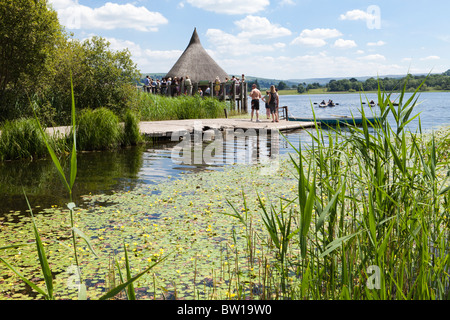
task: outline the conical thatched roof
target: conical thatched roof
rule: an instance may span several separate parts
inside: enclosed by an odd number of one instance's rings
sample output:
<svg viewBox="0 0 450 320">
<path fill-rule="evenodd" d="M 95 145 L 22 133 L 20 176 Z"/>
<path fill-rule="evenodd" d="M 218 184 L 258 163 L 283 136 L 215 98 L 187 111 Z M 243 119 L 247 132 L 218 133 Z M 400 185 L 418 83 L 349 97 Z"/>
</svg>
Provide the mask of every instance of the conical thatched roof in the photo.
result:
<svg viewBox="0 0 450 320">
<path fill-rule="evenodd" d="M 167 74 L 166 77 L 184 77 L 188 76 L 194 82 L 205 80 L 210 81 L 214 81 L 217 76 L 222 83 L 228 75 L 210 56 L 202 46 L 196 30 L 195 28 L 188 46 L 172 68 Z"/>
</svg>

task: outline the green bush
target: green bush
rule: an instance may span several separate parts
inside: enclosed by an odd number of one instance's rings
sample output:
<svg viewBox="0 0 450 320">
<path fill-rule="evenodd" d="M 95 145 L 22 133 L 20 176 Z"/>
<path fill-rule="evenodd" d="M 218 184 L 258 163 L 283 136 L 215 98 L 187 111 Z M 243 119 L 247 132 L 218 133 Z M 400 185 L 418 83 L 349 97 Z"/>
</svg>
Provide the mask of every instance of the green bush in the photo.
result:
<svg viewBox="0 0 450 320">
<path fill-rule="evenodd" d="M 207 97 L 203 98 L 197 95 L 193 96 L 167 97 L 139 92 L 136 100 L 141 116 L 142 120 L 148 121 L 169 120 L 194 119 L 216 118 L 224 116 L 224 109 L 227 108 L 227 104 L 214 98 Z"/>
<path fill-rule="evenodd" d="M 37 158 L 45 156 L 47 153 L 47 149 L 38 125 L 34 119 L 21 119 L 13 121 L 6 121 L 1 128 L 0 143 L 0 161 L 9 160 L 14 160 L 26 158 Z M 49 139 L 52 144 L 56 144 L 53 139 Z"/>
<path fill-rule="evenodd" d="M 79 117 L 77 128 L 77 145 L 78 149 L 87 151 L 96 150 L 112 149 L 121 145 L 122 132 L 120 127 L 118 118 L 112 111 L 103 107 L 94 110 L 86 109 L 82 111 Z"/>
<path fill-rule="evenodd" d="M 129 110 L 128 110 L 126 114 L 125 115 L 124 122 L 124 126 L 123 137 L 122 141 L 124 145 L 135 145 L 141 142 L 142 141 L 142 137 L 140 132 L 139 123 L 139 118 L 136 114 Z"/>
</svg>

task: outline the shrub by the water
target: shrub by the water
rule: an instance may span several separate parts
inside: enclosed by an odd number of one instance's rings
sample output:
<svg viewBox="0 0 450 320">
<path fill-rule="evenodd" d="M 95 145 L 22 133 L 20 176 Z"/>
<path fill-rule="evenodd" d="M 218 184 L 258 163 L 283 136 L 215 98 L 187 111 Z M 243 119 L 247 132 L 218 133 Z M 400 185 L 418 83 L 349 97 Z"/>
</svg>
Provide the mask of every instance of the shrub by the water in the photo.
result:
<svg viewBox="0 0 450 320">
<path fill-rule="evenodd" d="M 0 161 L 9 160 L 14 160 L 26 158 L 30 159 L 42 157 L 47 154 L 47 149 L 36 120 L 32 119 L 21 119 L 13 121 L 6 121 L 0 129 L 1 133 L 0 138 Z M 55 144 L 53 139 L 49 139 L 51 143 Z"/>
<path fill-rule="evenodd" d="M 77 142 L 79 150 L 101 150 L 114 148 L 120 145 L 122 136 L 121 129 L 119 125 L 119 119 L 112 111 L 105 108 L 100 108 L 93 110 L 87 109 L 82 111 L 79 118 L 77 128 Z"/>
<path fill-rule="evenodd" d="M 139 118 L 136 114 L 129 110 L 125 115 L 124 120 L 124 128 L 123 137 L 122 141 L 124 145 L 135 145 L 141 142 L 142 138 L 139 127 Z"/>
</svg>

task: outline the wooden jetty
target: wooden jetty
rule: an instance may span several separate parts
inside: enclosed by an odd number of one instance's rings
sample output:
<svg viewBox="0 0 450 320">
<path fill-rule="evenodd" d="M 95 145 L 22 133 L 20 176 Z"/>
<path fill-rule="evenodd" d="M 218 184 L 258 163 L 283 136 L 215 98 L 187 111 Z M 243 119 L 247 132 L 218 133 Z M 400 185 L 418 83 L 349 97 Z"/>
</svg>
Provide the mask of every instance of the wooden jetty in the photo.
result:
<svg viewBox="0 0 450 320">
<path fill-rule="evenodd" d="M 271 122 L 271 120 L 260 120 L 260 122 L 250 121 L 250 119 L 223 119 L 208 119 L 186 120 L 174 120 L 162 121 L 140 122 L 140 129 L 141 133 L 149 137 L 159 138 L 166 137 L 170 138 L 172 134 L 176 133 L 185 132 L 194 133 L 194 130 L 200 130 L 204 131 L 212 129 L 216 129 L 221 131 L 230 130 L 236 130 L 240 129 L 245 131 L 253 129 L 257 134 L 259 130 L 267 130 L 267 132 L 274 130 L 278 130 L 282 132 L 314 127 L 314 122 L 293 122 L 282 120 L 279 122 Z"/>
</svg>

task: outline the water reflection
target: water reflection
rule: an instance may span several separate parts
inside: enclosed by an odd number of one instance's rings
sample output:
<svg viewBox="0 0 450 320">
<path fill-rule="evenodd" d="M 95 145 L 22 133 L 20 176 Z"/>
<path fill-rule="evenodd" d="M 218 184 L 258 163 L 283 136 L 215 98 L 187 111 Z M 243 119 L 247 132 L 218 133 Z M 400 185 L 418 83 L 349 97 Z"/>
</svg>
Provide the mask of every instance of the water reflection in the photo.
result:
<svg viewBox="0 0 450 320">
<path fill-rule="evenodd" d="M 182 135 L 173 141 L 164 141 L 153 147 L 140 146 L 114 151 L 91 152 L 78 154 L 78 168 L 73 197 L 78 206 L 82 206 L 81 196 L 88 194 L 109 194 L 116 191 L 128 191 L 142 184 L 155 184 L 171 177 L 178 177 L 180 174 L 205 170 L 220 170 L 224 166 L 234 164 L 245 164 L 266 163 L 276 158 L 281 154 L 292 150 L 287 141 L 276 132 L 248 130 L 229 130 L 225 132 L 210 130 L 194 135 Z M 60 207 L 65 205 L 68 201 L 68 194 L 61 182 L 57 172 L 51 160 L 40 160 L 38 161 L 17 161 L 0 163 L 0 215 L 12 211 L 20 211 L 24 212 L 28 209 L 22 188 L 26 193 L 35 214 L 44 208 L 48 208 L 55 205 Z M 310 140 L 309 134 L 304 129 L 287 134 L 288 139 L 296 146 L 300 140 Z M 64 170 L 69 176 L 69 157 L 59 159 Z"/>
</svg>

